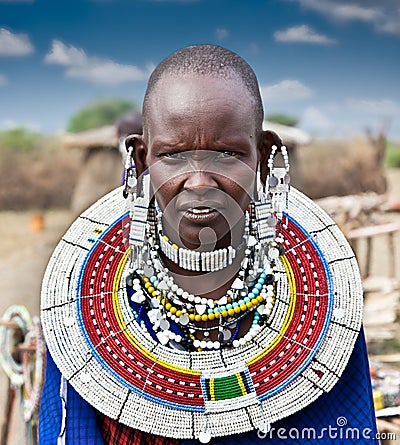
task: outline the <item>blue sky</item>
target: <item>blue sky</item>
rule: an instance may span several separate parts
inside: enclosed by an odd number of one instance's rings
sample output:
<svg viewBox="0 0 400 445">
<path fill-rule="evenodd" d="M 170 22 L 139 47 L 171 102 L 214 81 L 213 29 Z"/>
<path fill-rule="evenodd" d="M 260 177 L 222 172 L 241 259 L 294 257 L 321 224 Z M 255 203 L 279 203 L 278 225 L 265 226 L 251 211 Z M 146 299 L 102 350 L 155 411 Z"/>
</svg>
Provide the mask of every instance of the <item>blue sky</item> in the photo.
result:
<svg viewBox="0 0 400 445">
<path fill-rule="evenodd" d="M 246 59 L 254 69 L 259 80 L 266 113 L 282 112 L 300 118 L 300 127 L 317 136 L 342 138 L 350 134 L 363 132 L 367 126 L 376 131 L 385 126 L 390 137 L 400 140 L 400 0 L 100 0 L 0 0 L 0 130 L 23 124 L 41 132 L 54 133 L 63 131 L 74 113 L 94 99 L 120 97 L 135 101 L 140 107 L 149 74 L 154 66 L 175 50 L 190 44 L 203 43 L 219 44 L 236 52 Z"/>
</svg>

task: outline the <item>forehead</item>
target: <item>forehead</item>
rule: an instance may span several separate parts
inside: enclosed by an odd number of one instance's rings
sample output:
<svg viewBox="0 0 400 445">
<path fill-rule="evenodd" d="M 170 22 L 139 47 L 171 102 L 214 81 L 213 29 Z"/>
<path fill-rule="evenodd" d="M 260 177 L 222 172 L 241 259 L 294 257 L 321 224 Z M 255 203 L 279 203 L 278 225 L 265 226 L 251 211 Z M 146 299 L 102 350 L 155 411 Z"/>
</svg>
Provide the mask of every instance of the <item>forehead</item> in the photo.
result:
<svg viewBox="0 0 400 445">
<path fill-rule="evenodd" d="M 195 126 L 199 127 L 217 122 L 221 124 L 232 119 L 241 121 L 242 125 L 254 128 L 255 123 L 254 102 L 248 90 L 244 85 L 242 81 L 235 77 L 231 78 L 224 78 L 208 75 L 193 75 L 177 76 L 167 75 L 160 79 L 155 86 L 148 101 L 146 113 L 145 133 L 154 131 L 155 127 L 162 125 L 171 126 L 169 125 L 180 123 L 184 120 L 186 124 L 191 123 Z"/>
</svg>

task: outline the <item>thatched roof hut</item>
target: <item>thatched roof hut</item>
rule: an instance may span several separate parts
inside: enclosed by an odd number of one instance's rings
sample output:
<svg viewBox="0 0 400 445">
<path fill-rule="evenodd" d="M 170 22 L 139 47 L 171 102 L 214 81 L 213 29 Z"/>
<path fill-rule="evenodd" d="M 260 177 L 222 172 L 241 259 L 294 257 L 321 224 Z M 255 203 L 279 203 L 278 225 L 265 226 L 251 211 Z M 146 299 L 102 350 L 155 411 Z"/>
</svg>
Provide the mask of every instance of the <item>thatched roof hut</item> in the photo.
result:
<svg viewBox="0 0 400 445">
<path fill-rule="evenodd" d="M 119 140 L 116 127 L 113 125 L 109 125 L 98 128 L 88 130 L 77 133 L 66 133 L 61 136 L 61 143 L 63 148 L 69 149 L 73 148 L 85 150 L 89 150 L 95 148 L 118 148 L 119 144 Z"/>
<path fill-rule="evenodd" d="M 84 131 L 77 133 L 66 133 L 61 136 L 61 143 L 64 148 L 74 148 L 86 150 L 89 150 L 93 148 L 118 148 L 119 144 L 119 139 L 115 125 L 110 125 Z M 271 130 L 277 132 L 285 143 L 289 145 L 301 145 L 308 144 L 311 139 L 307 133 L 295 127 L 291 127 L 268 121 L 264 121 L 263 126 L 263 130 Z"/>
<path fill-rule="evenodd" d="M 270 130 L 274 131 L 279 134 L 285 144 L 290 145 L 296 145 L 296 146 L 308 144 L 311 140 L 310 136 L 307 133 L 300 129 L 295 127 L 289 126 L 284 125 L 269 121 L 263 121 L 263 130 Z"/>
</svg>

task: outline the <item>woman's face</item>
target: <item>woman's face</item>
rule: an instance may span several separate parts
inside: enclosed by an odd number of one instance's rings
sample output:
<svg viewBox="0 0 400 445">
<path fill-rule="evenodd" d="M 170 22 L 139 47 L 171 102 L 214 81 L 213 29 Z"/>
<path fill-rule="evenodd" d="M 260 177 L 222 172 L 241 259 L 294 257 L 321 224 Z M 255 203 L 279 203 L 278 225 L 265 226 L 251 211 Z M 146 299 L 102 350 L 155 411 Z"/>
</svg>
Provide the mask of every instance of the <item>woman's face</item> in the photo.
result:
<svg viewBox="0 0 400 445">
<path fill-rule="evenodd" d="M 239 80 L 219 79 L 209 76 L 191 76 L 177 79 L 166 77 L 160 80 L 151 96 L 144 141 L 147 148 L 146 163 L 149 168 L 151 182 L 158 204 L 163 212 L 163 230 L 173 242 L 194 249 L 209 250 L 239 243 L 243 233 L 244 213 L 250 201 L 254 189 L 255 173 L 259 157 L 257 136 L 261 131 L 256 131 L 253 102 L 248 91 Z"/>
</svg>

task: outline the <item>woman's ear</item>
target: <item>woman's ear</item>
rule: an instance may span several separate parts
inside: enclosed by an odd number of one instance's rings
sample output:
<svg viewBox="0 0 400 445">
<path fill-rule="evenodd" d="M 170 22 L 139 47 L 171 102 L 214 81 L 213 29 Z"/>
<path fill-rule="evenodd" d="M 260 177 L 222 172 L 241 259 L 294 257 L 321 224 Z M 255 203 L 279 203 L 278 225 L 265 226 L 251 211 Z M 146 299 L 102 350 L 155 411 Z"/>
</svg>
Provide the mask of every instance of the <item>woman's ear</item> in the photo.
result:
<svg viewBox="0 0 400 445">
<path fill-rule="evenodd" d="M 259 142 L 260 169 L 261 181 L 265 184 L 268 173 L 268 169 L 267 162 L 272 150 L 272 146 L 275 145 L 280 148 L 283 144 L 281 137 L 275 132 L 271 130 L 265 130 L 267 131 L 262 131 Z"/>
<path fill-rule="evenodd" d="M 147 147 L 143 139 L 143 136 L 138 134 L 133 134 L 125 137 L 125 147 L 128 153 L 132 146 L 132 156 L 134 160 L 137 174 L 138 177 L 142 175 L 147 168 L 147 164 L 146 160 L 147 154 Z"/>
</svg>

